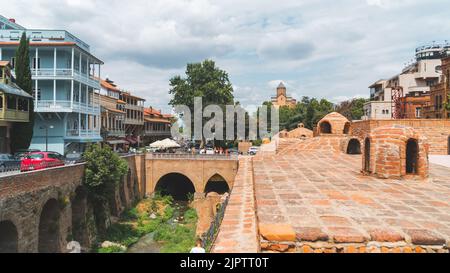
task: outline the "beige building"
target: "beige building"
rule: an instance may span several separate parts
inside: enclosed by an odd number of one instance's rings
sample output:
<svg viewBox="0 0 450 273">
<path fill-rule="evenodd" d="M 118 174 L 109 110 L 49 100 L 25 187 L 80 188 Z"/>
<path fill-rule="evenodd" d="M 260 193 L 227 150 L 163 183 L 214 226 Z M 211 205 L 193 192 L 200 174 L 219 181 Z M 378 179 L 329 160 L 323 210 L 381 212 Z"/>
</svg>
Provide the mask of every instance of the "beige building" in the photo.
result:
<svg viewBox="0 0 450 273">
<path fill-rule="evenodd" d="M 441 58 L 446 49 L 445 45 L 431 45 L 421 47 L 416 49 L 415 62 L 405 67 L 401 73 L 387 80 L 380 80 L 369 86 L 370 90 L 370 97 L 371 101 L 364 105 L 365 116 L 362 119 L 381 119 L 402 118 L 402 113 L 400 113 L 398 105 L 401 101 L 401 98 L 411 93 L 428 93 L 433 85 L 438 83 L 440 75 L 438 69 L 441 65 Z M 420 116 L 415 117 L 419 118 Z"/>
<path fill-rule="evenodd" d="M 277 88 L 277 94 L 276 96 L 271 98 L 271 101 L 274 106 L 278 108 L 279 107 L 287 106 L 290 107 L 295 107 L 296 103 L 297 103 L 296 100 L 289 96 L 287 96 L 287 90 L 283 83 L 281 82 Z"/>
</svg>

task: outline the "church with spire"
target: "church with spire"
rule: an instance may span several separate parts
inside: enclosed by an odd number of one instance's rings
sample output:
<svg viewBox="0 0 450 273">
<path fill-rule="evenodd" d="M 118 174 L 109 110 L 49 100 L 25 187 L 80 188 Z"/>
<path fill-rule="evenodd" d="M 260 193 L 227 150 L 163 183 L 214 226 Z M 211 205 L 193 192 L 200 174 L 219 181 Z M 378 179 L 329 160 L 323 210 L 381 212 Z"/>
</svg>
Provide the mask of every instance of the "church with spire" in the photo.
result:
<svg viewBox="0 0 450 273">
<path fill-rule="evenodd" d="M 277 88 L 277 92 L 276 96 L 271 98 L 271 101 L 273 105 L 277 108 L 285 106 L 287 106 L 291 108 L 295 107 L 295 106 L 297 102 L 296 100 L 289 96 L 287 96 L 287 90 L 285 86 L 281 81 Z"/>
</svg>

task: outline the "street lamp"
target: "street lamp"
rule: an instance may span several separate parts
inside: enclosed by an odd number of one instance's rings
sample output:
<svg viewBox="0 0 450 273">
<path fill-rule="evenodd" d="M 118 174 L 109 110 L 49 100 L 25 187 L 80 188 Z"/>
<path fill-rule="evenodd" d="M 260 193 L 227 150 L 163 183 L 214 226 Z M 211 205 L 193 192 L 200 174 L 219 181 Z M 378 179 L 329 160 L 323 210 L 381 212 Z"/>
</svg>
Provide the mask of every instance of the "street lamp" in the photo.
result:
<svg viewBox="0 0 450 273">
<path fill-rule="evenodd" d="M 48 129 L 52 129 L 55 127 L 52 125 L 43 125 L 45 126 L 41 126 L 40 129 L 45 129 L 45 133 L 46 145 L 46 151 L 48 151 Z"/>
</svg>

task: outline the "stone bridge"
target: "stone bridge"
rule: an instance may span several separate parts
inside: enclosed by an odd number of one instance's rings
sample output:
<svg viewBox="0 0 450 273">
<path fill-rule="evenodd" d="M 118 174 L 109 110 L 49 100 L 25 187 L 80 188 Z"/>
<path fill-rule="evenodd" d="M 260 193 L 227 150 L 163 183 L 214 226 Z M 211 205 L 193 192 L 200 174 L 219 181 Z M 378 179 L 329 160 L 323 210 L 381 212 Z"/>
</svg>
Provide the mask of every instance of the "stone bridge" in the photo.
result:
<svg viewBox="0 0 450 273">
<path fill-rule="evenodd" d="M 88 202 L 86 194 L 82 186 L 84 170 L 84 164 L 75 165 L 17 174 L 0 178 L 0 252 L 66 252 L 67 242 L 74 240 L 80 242 L 83 247 L 89 247 L 95 238 L 95 232 L 90 227 L 97 225 L 93 216 L 93 206 Z M 238 165 L 237 158 L 221 156 L 161 155 L 137 155 L 125 157 L 129 167 L 128 174 L 123 178 L 115 195 L 114 200 L 110 200 L 109 209 L 114 216 L 118 216 L 125 208 L 130 208 L 134 201 L 159 190 L 183 197 L 189 192 L 200 196 L 209 191 L 227 191 L 232 188 Z"/>
<path fill-rule="evenodd" d="M 146 193 L 150 195 L 157 191 L 169 191 L 172 195 L 181 197 L 189 192 L 199 197 L 204 196 L 205 193 L 212 192 L 217 192 L 221 194 L 230 190 L 233 186 L 238 167 L 238 156 L 206 155 L 172 154 L 148 154 L 146 157 Z"/>
</svg>

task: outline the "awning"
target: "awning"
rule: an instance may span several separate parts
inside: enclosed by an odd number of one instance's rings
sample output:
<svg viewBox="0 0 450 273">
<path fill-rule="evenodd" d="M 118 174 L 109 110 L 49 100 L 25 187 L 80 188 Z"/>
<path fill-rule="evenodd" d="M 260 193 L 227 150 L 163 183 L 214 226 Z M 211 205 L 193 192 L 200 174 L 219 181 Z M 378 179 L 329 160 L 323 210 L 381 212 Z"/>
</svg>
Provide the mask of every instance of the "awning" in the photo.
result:
<svg viewBox="0 0 450 273">
<path fill-rule="evenodd" d="M 121 139 L 123 140 L 111 140 L 105 141 L 109 144 L 113 144 L 111 145 L 118 144 L 128 144 L 128 141 Z"/>
<path fill-rule="evenodd" d="M 19 88 L 16 84 L 12 83 L 10 84 L 6 84 L 0 83 L 0 91 L 2 91 L 5 93 L 18 96 L 29 98 L 33 98 L 32 96 L 23 90 Z"/>
<path fill-rule="evenodd" d="M 126 140 L 128 142 L 131 144 L 136 144 L 137 143 L 137 139 L 136 139 L 132 137 L 127 137 Z"/>
</svg>

